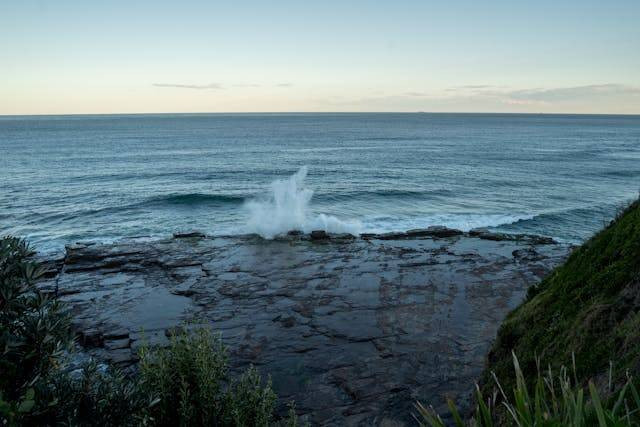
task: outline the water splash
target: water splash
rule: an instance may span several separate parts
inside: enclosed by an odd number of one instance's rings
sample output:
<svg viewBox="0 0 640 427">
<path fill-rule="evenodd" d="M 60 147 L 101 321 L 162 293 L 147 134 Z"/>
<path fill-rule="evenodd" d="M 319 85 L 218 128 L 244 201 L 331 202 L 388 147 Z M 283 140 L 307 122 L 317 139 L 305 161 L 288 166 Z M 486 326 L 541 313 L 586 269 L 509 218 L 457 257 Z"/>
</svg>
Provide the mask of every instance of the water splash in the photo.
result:
<svg viewBox="0 0 640 427">
<path fill-rule="evenodd" d="M 362 225 L 357 221 L 344 221 L 330 215 L 321 214 L 315 215 L 311 213 L 309 207 L 313 194 L 313 190 L 304 187 L 304 181 L 309 169 L 304 165 L 293 175 L 286 179 L 280 179 L 271 183 L 271 191 L 265 196 L 247 202 L 245 206 L 249 213 L 249 217 L 246 228 L 249 233 L 255 233 L 267 239 L 271 239 L 278 235 L 293 230 L 299 230 L 307 233 L 313 230 L 322 230 L 333 233 L 344 233 L 359 234 Z"/>
</svg>

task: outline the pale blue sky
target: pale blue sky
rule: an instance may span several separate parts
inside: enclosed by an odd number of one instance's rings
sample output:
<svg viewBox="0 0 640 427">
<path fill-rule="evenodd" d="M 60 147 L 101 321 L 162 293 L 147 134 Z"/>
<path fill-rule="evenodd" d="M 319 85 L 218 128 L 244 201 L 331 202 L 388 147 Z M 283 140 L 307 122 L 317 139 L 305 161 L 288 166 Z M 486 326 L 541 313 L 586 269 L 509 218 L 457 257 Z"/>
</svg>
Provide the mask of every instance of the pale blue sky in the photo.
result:
<svg viewBox="0 0 640 427">
<path fill-rule="evenodd" d="M 474 111 L 640 113 L 640 1 L 449 1 L 325 1 L 312 3 L 300 1 L 189 1 L 173 2 L 132 0 L 123 2 L 0 0 L 0 114 L 153 112 L 294 111 Z"/>
</svg>

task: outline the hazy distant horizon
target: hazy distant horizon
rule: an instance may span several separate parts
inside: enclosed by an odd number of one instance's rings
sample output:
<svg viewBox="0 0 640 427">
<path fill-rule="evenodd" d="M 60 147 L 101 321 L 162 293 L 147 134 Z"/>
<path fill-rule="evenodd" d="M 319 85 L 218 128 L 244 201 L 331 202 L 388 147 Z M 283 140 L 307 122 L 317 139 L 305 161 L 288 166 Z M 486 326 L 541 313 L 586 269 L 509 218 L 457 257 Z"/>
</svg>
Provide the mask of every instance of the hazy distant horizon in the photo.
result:
<svg viewBox="0 0 640 427">
<path fill-rule="evenodd" d="M 210 111 L 191 111 L 189 112 L 133 112 L 129 113 L 125 112 L 103 113 L 70 113 L 50 114 L 46 113 L 38 114 L 0 114 L 0 118 L 31 117 L 62 117 L 85 116 L 148 116 L 211 115 L 344 115 L 365 115 L 370 114 L 391 115 L 395 114 L 402 115 L 420 114 L 431 115 L 487 115 L 544 116 L 640 116 L 640 113 L 603 113 L 539 112 L 494 112 L 490 111 L 486 112 L 460 111 L 247 111 L 243 112 L 237 111 L 216 112 Z"/>
</svg>

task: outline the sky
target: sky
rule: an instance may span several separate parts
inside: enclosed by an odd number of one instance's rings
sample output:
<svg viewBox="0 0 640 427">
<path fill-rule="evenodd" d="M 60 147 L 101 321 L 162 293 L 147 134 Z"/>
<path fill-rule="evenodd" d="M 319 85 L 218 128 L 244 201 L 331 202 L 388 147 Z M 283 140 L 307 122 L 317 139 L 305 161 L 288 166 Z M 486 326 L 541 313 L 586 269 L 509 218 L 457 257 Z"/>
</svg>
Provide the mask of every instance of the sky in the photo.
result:
<svg viewBox="0 0 640 427">
<path fill-rule="evenodd" d="M 142 113 L 179 112 L 314 112 L 329 111 L 601 113 L 640 114 L 640 0 L 440 1 L 425 0 L 367 1 L 213 1 L 68 1 L 0 0 L 0 115 L 29 114 Z"/>
</svg>

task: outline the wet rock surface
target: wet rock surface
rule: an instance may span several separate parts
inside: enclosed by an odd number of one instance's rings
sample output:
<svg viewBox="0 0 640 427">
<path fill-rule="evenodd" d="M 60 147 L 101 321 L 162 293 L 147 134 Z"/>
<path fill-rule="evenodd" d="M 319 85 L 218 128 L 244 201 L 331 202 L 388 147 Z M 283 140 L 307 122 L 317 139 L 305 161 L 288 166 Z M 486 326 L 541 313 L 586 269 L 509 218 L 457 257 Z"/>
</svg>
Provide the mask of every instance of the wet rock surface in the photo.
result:
<svg viewBox="0 0 640 427">
<path fill-rule="evenodd" d="M 55 293 L 70 306 L 79 341 L 90 353 L 123 367 L 134 365 L 141 343 L 165 344 L 170 333 L 190 319 L 219 331 L 230 352 L 231 366 L 237 370 L 254 363 L 265 374 L 270 374 L 282 404 L 295 399 L 297 410 L 315 425 L 412 425 L 411 412 L 415 399 L 443 406 L 445 396 L 466 398 L 483 366 L 485 355 L 503 317 L 524 298 L 528 286 L 538 281 L 565 258 L 570 248 L 543 239 L 494 237 L 483 230 L 473 235 L 439 227 L 402 233 L 360 236 L 292 232 L 271 242 L 253 236 L 211 238 L 198 233 L 182 233 L 171 239 L 155 241 L 132 241 L 106 245 L 86 243 L 68 246 L 65 256 L 47 263 L 47 278 L 40 286 Z"/>
</svg>

